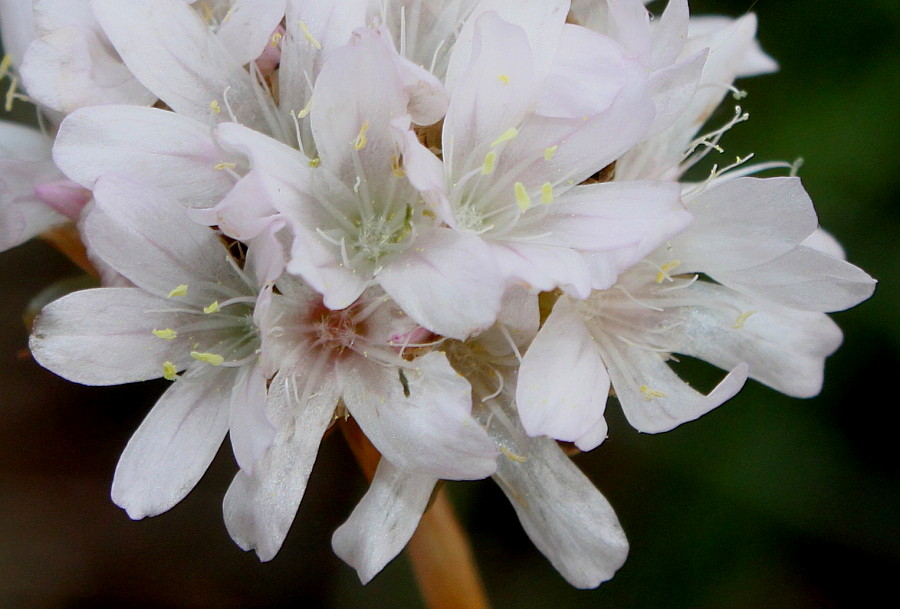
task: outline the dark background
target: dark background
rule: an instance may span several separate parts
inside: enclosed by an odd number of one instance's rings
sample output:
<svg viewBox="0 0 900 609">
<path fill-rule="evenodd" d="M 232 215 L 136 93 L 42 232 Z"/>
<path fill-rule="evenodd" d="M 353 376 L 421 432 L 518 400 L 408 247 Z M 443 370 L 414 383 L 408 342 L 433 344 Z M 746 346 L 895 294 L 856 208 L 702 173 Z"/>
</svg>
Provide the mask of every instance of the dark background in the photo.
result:
<svg viewBox="0 0 900 609">
<path fill-rule="evenodd" d="M 595 451 L 575 459 L 613 503 L 633 545 L 628 562 L 612 581 L 588 592 L 571 589 L 530 545 L 501 493 L 489 481 L 449 485 L 472 539 L 491 599 L 498 608 L 584 607 L 702 609 L 864 607 L 897 596 L 894 581 L 900 565 L 900 463 L 897 438 L 898 299 L 900 211 L 896 194 L 900 60 L 900 8 L 895 0 L 757 2 L 694 0 L 692 12 L 737 15 L 752 9 L 759 15 L 761 44 L 781 63 L 781 73 L 738 83 L 751 94 L 741 102 L 752 118 L 725 136 L 726 159 L 755 151 L 758 160 L 805 158 L 800 174 L 817 207 L 822 224 L 841 240 L 851 260 L 882 281 L 873 300 L 835 317 L 847 335 L 842 349 L 828 361 L 825 388 L 817 399 L 793 401 L 753 382 L 736 398 L 702 419 L 660 436 L 637 435 L 611 407 L 611 439 Z M 199 607 L 329 607 L 338 609 L 422 606 L 404 556 L 364 588 L 330 550 L 329 538 L 364 490 L 364 483 L 339 435 L 326 440 L 303 506 L 281 554 L 265 565 L 230 541 L 221 520 L 221 498 L 236 467 L 227 446 L 196 490 L 169 514 L 134 523 L 107 498 L 117 456 L 164 386 L 156 384 L 94 389 L 70 384 L 40 369 L 23 354 L 28 337 L 20 318 L 30 299 L 50 282 L 76 274 L 68 262 L 42 243 L 30 243 L 0 256 L 0 608 Z"/>
</svg>

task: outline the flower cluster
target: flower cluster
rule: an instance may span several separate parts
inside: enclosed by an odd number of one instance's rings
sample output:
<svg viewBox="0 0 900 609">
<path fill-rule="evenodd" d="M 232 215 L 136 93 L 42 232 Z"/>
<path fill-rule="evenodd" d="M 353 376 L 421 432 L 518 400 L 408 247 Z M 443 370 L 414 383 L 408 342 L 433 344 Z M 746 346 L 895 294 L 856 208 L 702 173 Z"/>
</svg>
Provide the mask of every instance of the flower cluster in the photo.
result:
<svg viewBox="0 0 900 609">
<path fill-rule="evenodd" d="M 561 441 L 591 451 L 606 439 L 605 405 L 614 394 L 633 427 L 660 433 L 699 417 L 735 395 L 749 377 L 798 398 L 818 393 L 825 359 L 839 346 L 842 333 L 824 313 L 851 307 L 871 295 L 875 281 L 844 259 L 839 245 L 820 229 L 811 203 L 797 177 L 750 177 L 786 164 L 737 162 L 693 183 L 682 178 L 745 113 L 703 134 L 704 124 L 725 97 L 741 97 L 732 81 L 776 69 L 755 41 L 755 18 L 690 18 L 686 0 L 672 0 L 653 21 L 641 0 L 128 0 L 2 0 L 3 75 L 10 83 L 6 101 L 32 100 L 43 116 L 43 130 L 0 123 L 0 248 L 8 249 L 54 226 L 75 224 L 104 287 L 71 293 L 47 305 L 34 324 L 30 347 L 38 363 L 75 383 L 109 385 L 162 377 L 172 383 L 129 442 L 116 469 L 111 497 L 134 518 L 156 515 L 176 505 L 200 479 L 228 433 L 239 470 L 224 498 L 225 522 L 234 541 L 269 561 L 280 549 L 300 503 L 323 436 L 337 422 L 352 418 L 382 456 L 369 491 L 333 537 L 334 550 L 368 581 L 407 545 L 438 481 L 495 477 L 533 542 L 572 585 L 591 588 L 610 578 L 624 561 L 628 545 L 611 506 L 561 449 Z M 682 381 L 668 364 L 678 353 L 702 359 L 728 372 L 705 396 Z"/>
</svg>

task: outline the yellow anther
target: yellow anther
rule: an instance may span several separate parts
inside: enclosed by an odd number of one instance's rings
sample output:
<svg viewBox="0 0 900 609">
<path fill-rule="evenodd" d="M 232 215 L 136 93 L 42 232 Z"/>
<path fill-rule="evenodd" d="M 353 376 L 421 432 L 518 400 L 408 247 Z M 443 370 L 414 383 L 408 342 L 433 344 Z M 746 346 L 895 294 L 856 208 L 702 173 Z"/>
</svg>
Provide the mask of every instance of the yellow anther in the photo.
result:
<svg viewBox="0 0 900 609">
<path fill-rule="evenodd" d="M 519 133 L 517 127 L 511 127 L 504 132 L 500 137 L 490 144 L 491 147 L 495 147 L 501 143 L 514 139 Z"/>
<path fill-rule="evenodd" d="M 523 212 L 527 210 L 531 207 L 532 203 L 531 199 L 522 182 L 516 182 L 514 186 L 516 201 L 521 211 Z"/>
<path fill-rule="evenodd" d="M 552 183 L 546 182 L 542 185 L 541 192 L 541 202 L 544 204 L 548 204 L 552 203 L 554 199 Z"/>
<path fill-rule="evenodd" d="M 321 43 L 317 40 L 308 27 L 303 21 L 298 21 L 298 25 L 301 31 L 306 38 L 313 47 L 318 50 L 322 49 Z"/>
<path fill-rule="evenodd" d="M 321 159 L 317 156 L 316 158 L 310 159 L 308 163 L 309 167 L 319 167 L 321 163 Z"/>
<path fill-rule="evenodd" d="M 211 353 L 192 351 L 190 354 L 192 358 L 202 362 L 207 363 L 214 366 L 220 366 L 224 361 L 224 357 L 220 355 Z"/>
<path fill-rule="evenodd" d="M 220 311 L 220 307 L 218 301 L 214 301 L 203 309 L 204 314 L 211 314 L 216 313 Z"/>
<path fill-rule="evenodd" d="M 504 86 L 509 84 L 510 80 L 510 76 L 503 74 L 502 74 L 498 76 L 498 78 Z"/>
<path fill-rule="evenodd" d="M 370 124 L 367 119 L 362 125 L 358 134 L 353 143 L 354 149 L 358 151 L 363 149 L 367 144 L 367 132 L 369 128 Z"/>
<path fill-rule="evenodd" d="M 401 178 L 406 175 L 400 163 L 400 158 L 396 155 L 391 155 L 391 170 L 394 176 Z"/>
<path fill-rule="evenodd" d="M 177 378 L 177 368 L 172 361 L 165 361 L 163 364 L 163 378 L 170 381 L 175 381 Z"/>
<path fill-rule="evenodd" d="M 210 107 L 211 111 L 215 114 L 220 114 L 221 112 L 221 108 L 218 102 L 219 101 L 214 100 L 210 102 Z"/>
<path fill-rule="evenodd" d="M 759 311 L 753 310 L 742 313 L 738 316 L 732 328 L 738 330 L 742 329 L 745 323 L 750 317 Z"/>
<path fill-rule="evenodd" d="M 486 176 L 493 173 L 497 156 L 495 152 L 489 151 L 485 157 L 482 168 L 481 173 Z"/>
<path fill-rule="evenodd" d="M 311 97 L 303 108 L 297 114 L 297 119 L 302 119 L 309 115 L 311 107 L 312 99 Z"/>
<path fill-rule="evenodd" d="M 272 35 L 271 40 L 271 46 L 276 47 L 278 46 L 283 38 L 283 34 L 280 33 L 280 32 L 276 32 Z"/>
<path fill-rule="evenodd" d="M 520 463 L 527 461 L 527 457 L 515 453 L 510 450 L 504 446 L 498 444 L 499 450 L 509 459 L 515 462 Z"/>
<path fill-rule="evenodd" d="M 11 66 L 12 60 L 12 56 L 7 53 L 3 57 L 0 61 L 0 78 L 5 77 L 9 72 Z"/>
<path fill-rule="evenodd" d="M 177 336 L 177 332 L 170 328 L 164 329 L 155 329 L 151 331 L 155 336 L 164 340 L 174 340 Z"/>
<path fill-rule="evenodd" d="M 227 169 L 231 169 L 236 167 L 236 163 L 223 161 L 218 163 L 214 167 L 215 170 L 220 171 Z"/>
<path fill-rule="evenodd" d="M 558 149 L 558 145 L 555 145 L 545 148 L 544 153 L 544 160 L 548 162 L 552 159 Z"/>
<path fill-rule="evenodd" d="M 665 398 L 666 394 L 660 391 L 651 389 L 647 385 L 643 385 L 640 387 L 640 391 L 647 401 L 659 398 Z"/>
<path fill-rule="evenodd" d="M 663 281 L 671 279 L 669 272 L 681 265 L 681 260 L 673 260 L 661 266 L 657 275 L 655 281 L 658 285 L 664 282 Z"/>
<path fill-rule="evenodd" d="M 232 8 L 229 8 L 222 20 L 222 23 L 229 21 L 232 16 L 234 11 L 234 7 L 230 7 Z"/>
<path fill-rule="evenodd" d="M 169 293 L 168 298 L 172 298 L 178 296 L 183 296 L 187 295 L 188 291 L 188 285 L 182 284 L 175 288 Z"/>
<path fill-rule="evenodd" d="M 5 97 L 5 102 L 4 107 L 5 111 L 10 112 L 12 111 L 14 100 L 20 96 L 16 93 L 16 89 L 18 84 L 18 80 L 16 76 L 10 76 L 10 85 Z"/>
</svg>

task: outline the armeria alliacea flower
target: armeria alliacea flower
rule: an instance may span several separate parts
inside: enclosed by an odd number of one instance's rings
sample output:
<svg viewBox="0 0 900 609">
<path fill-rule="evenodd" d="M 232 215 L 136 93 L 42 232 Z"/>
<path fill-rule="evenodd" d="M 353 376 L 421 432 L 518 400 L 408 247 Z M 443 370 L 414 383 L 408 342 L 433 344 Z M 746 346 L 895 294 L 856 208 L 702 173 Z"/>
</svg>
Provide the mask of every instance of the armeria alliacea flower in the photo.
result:
<svg viewBox="0 0 900 609">
<path fill-rule="evenodd" d="M 279 552 L 298 510 L 323 437 L 334 426 L 361 433 L 374 457 L 370 489 L 333 538 L 334 550 L 368 582 L 408 544 L 442 481 L 493 477 L 509 499 L 530 539 L 572 585 L 591 588 L 610 578 L 624 561 L 629 546 L 610 504 L 567 456 L 560 441 L 590 451 L 606 439 L 605 403 L 614 394 L 635 428 L 655 434 L 696 418 L 734 396 L 750 377 L 790 395 L 807 397 L 820 391 L 824 361 L 841 343 L 841 330 L 823 313 L 850 307 L 871 295 L 875 281 L 849 263 L 821 228 L 798 178 L 749 178 L 785 163 L 746 164 L 748 156 L 692 185 L 681 178 L 747 116 L 740 108 L 726 125 L 697 136 L 725 95 L 743 96 L 732 81 L 776 68 L 755 42 L 755 17 L 691 19 L 686 0 L 671 0 L 657 21 L 639 0 L 348 0 L 323 3 L 309 0 L 0 0 L 11 56 L 0 67 L 13 80 L 8 100 L 33 99 L 49 119 L 47 133 L 0 123 L 0 248 L 11 247 L 59 222 L 76 221 L 88 253 L 109 286 L 72 293 L 48 305 L 35 322 L 30 346 L 38 363 L 77 383 L 108 385 L 162 377 L 172 382 L 125 448 L 113 481 L 113 499 L 135 518 L 162 513 L 182 499 L 201 477 L 228 433 L 239 470 L 224 498 L 224 521 L 234 541 L 268 561 Z M 699 358 L 728 372 L 710 393 L 697 392 L 669 366 L 679 354 Z M 17 91 L 19 70 L 31 97 Z"/>
</svg>

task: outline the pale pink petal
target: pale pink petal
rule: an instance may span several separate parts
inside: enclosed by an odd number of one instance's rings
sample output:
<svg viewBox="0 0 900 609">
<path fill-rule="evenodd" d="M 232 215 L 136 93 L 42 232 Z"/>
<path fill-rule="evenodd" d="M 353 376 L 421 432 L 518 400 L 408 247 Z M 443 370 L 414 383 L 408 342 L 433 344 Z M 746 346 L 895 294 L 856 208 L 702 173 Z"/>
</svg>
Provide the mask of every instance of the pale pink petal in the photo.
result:
<svg viewBox="0 0 900 609">
<path fill-rule="evenodd" d="M 260 461 L 252 475 L 244 471 L 237 473 L 225 497 L 223 509 L 226 525 L 231 536 L 239 546 L 246 550 L 255 550 L 262 561 L 269 561 L 276 555 L 288 533 L 306 489 L 309 476 L 317 456 L 321 438 L 332 421 L 339 394 L 333 380 L 327 380 L 332 370 L 310 369 L 300 370 L 289 366 L 273 378 L 269 391 L 267 410 L 277 429 L 274 442 Z"/>
<path fill-rule="evenodd" d="M 500 458 L 495 479 L 508 498 L 526 532 L 534 544 L 570 584 L 579 588 L 593 588 L 612 577 L 624 562 L 628 552 L 628 543 L 612 507 L 594 485 L 562 451 L 555 442 L 546 438 L 521 439 L 517 450 L 524 460 Z"/>
<path fill-rule="evenodd" d="M 157 296 L 166 297 L 179 285 L 188 285 L 187 294 L 181 297 L 183 301 L 205 306 L 229 288 L 238 294 L 247 291 L 226 259 L 225 248 L 214 231 L 189 221 L 182 206 L 149 186 L 119 176 L 106 176 L 97 181 L 94 191 L 96 204 L 85 221 L 85 231 L 90 247 L 111 266 L 138 286 Z"/>
<path fill-rule="evenodd" d="M 688 34 L 690 16 L 687 0 L 668 0 L 666 7 L 658 22 L 651 24 L 653 38 L 651 45 L 650 66 L 657 69 L 666 67 L 674 63 L 682 49 Z"/>
<path fill-rule="evenodd" d="M 180 370 L 192 361 L 188 355 L 191 348 L 184 342 L 194 337 L 186 334 L 179 340 L 164 340 L 154 335 L 152 330 L 177 329 L 191 321 L 191 315 L 173 312 L 171 303 L 135 288 L 102 288 L 75 292 L 45 306 L 35 323 L 30 341 L 31 353 L 40 364 L 68 380 L 90 385 L 112 385 L 163 377 L 163 362 L 171 360 Z"/>
<path fill-rule="evenodd" d="M 35 195 L 44 203 L 55 211 L 72 220 L 77 220 L 92 197 L 92 193 L 71 180 L 64 179 L 39 183 L 34 188 Z"/>
<path fill-rule="evenodd" d="M 231 161 L 214 143 L 208 125 L 170 111 L 130 106 L 105 106 L 101 108 L 86 108 L 73 113 L 62 123 L 54 148 L 54 160 L 67 176 L 91 190 L 100 176 L 112 173 L 126 175 L 153 185 L 185 205 L 203 207 L 214 204 L 231 188 L 233 180 L 227 172 L 215 168 L 220 163 Z"/>
<path fill-rule="evenodd" d="M 490 244 L 492 253 L 504 276 L 515 282 L 520 282 L 531 291 L 549 291 L 559 287 L 581 298 L 586 298 L 591 290 L 591 278 L 589 269 L 583 256 L 571 248 L 552 244 L 530 243 L 523 241 L 496 241 Z"/>
<path fill-rule="evenodd" d="M 563 295 L 556 303 L 552 311 L 525 354 L 520 367 L 516 393 L 516 402 L 523 428 L 531 437 L 544 435 L 558 440 L 573 441 L 581 437 L 602 419 L 611 382 L 602 361 L 599 349 L 581 317 L 575 310 L 570 300 Z"/>
<path fill-rule="evenodd" d="M 436 333 L 453 338 L 464 339 L 476 331 L 485 329 L 493 324 L 499 311 L 504 288 L 503 279 L 494 263 L 490 248 L 478 237 L 445 229 L 433 229 L 418 237 L 415 243 L 376 276 L 384 289 L 411 318 Z"/>
<path fill-rule="evenodd" d="M 332 545 L 336 554 L 356 570 L 362 583 L 366 584 L 402 551 L 414 533 L 427 506 L 437 479 L 431 476 L 403 471 L 395 467 L 386 459 L 382 459 L 367 492 L 354 509 L 349 519 L 336 530 L 332 538 Z"/>
<path fill-rule="evenodd" d="M 124 3 L 119 0 L 91 0 L 97 18 L 116 50 L 137 79 L 175 111 L 200 121 L 208 122 L 214 114 L 213 101 L 225 119 L 229 108 L 242 123 L 259 130 L 266 130 L 266 122 L 253 87 L 251 77 L 233 57 L 197 13 L 181 0 L 134 0 Z"/>
<path fill-rule="evenodd" d="M 271 35 L 284 16 L 286 0 L 235 0 L 217 32 L 217 36 L 223 45 L 241 66 L 257 59 L 271 41 Z"/>
<path fill-rule="evenodd" d="M 230 368 L 212 368 L 203 365 L 176 381 L 158 401 L 132 437 L 122 454 L 116 469 L 111 492 L 113 501 L 125 509 L 131 518 L 138 519 L 163 513 L 183 499 L 193 488 L 205 472 L 222 443 L 228 428 L 228 412 L 229 390 L 233 384 L 237 370 Z"/>
<path fill-rule="evenodd" d="M 681 264 L 679 272 L 699 271 L 713 274 L 718 270 L 729 271 L 751 267 L 769 261 L 790 251 L 817 229 L 817 219 L 812 203 L 798 178 L 755 178 L 745 177 L 730 180 L 712 187 L 687 202 L 688 209 L 694 216 L 694 221 L 688 229 L 672 241 L 672 248 Z"/>
<path fill-rule="evenodd" d="M 273 424 L 266 415 L 265 409 L 267 392 L 267 381 L 260 366 L 255 364 L 242 366 L 238 369 L 232 390 L 229 411 L 229 434 L 234 455 L 239 467 L 249 475 L 253 475 L 258 463 L 274 441 L 276 431 Z"/>
<path fill-rule="evenodd" d="M 386 459 L 399 469 L 446 479 L 479 479 L 494 473 L 497 449 L 486 433 L 471 417 L 471 389 L 469 383 L 452 369 L 443 353 L 433 351 L 416 359 L 402 371 L 407 382 L 402 382 L 397 368 L 380 365 L 360 356 L 346 359 L 338 365 L 338 374 L 346 406 L 366 435 Z"/>
</svg>

